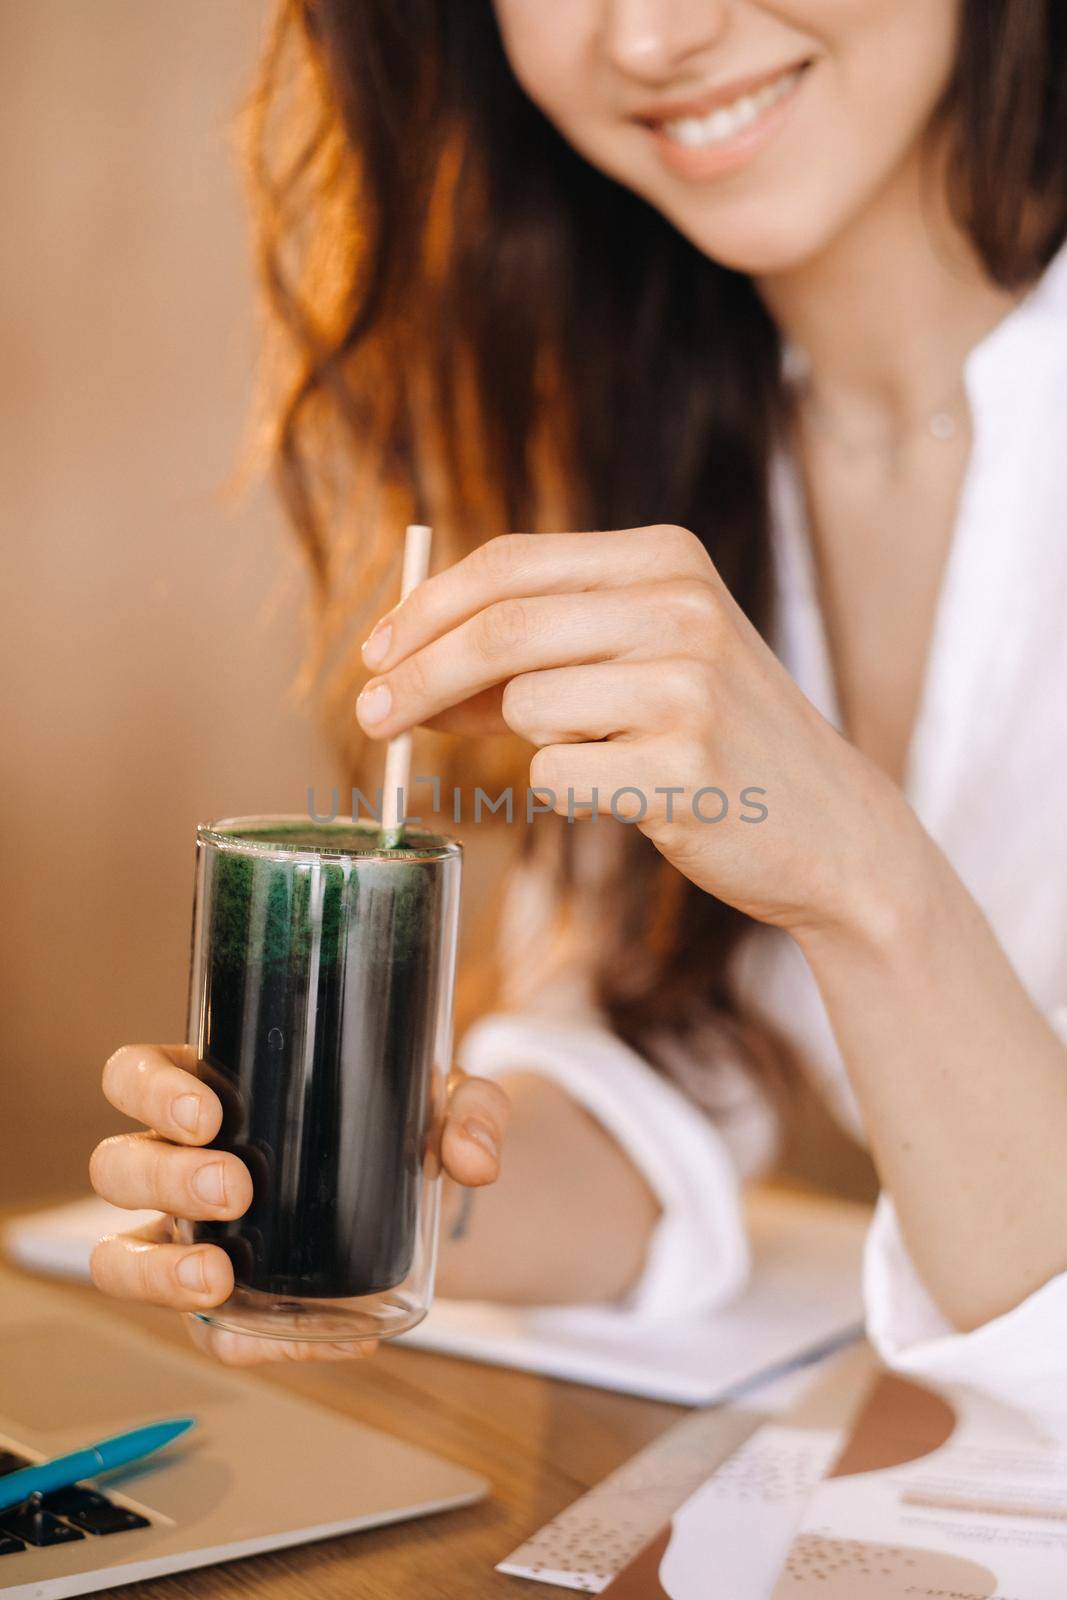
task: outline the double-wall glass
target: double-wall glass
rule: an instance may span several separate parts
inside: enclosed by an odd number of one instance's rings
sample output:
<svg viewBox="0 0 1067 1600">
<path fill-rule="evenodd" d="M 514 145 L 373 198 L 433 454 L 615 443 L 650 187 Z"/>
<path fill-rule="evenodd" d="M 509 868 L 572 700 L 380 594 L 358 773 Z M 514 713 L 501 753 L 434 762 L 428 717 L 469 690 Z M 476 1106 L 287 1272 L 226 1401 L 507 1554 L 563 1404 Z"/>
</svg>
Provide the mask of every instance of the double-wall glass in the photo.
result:
<svg viewBox="0 0 1067 1600">
<path fill-rule="evenodd" d="M 441 835 L 410 829 L 398 849 L 381 849 L 374 825 L 345 822 L 321 824 L 299 817 L 247 817 L 198 828 L 188 1039 L 197 1052 L 200 1073 L 221 1099 L 225 1116 L 214 1145 L 240 1156 L 252 1175 L 254 1198 L 244 1217 L 228 1222 L 178 1222 L 182 1239 L 220 1245 L 234 1264 L 235 1293 L 203 1319 L 226 1329 L 284 1339 L 344 1341 L 399 1333 L 421 1321 L 432 1299 L 439 1198 L 439 1135 L 449 1064 L 462 847 Z"/>
</svg>

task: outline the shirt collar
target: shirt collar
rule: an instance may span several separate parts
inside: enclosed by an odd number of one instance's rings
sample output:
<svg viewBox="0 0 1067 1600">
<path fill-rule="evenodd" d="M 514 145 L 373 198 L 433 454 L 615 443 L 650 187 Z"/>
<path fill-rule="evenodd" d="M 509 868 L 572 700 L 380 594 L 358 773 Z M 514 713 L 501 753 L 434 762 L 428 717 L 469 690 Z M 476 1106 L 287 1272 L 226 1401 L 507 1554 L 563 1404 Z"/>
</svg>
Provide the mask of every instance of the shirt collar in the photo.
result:
<svg viewBox="0 0 1067 1600">
<path fill-rule="evenodd" d="M 964 378 L 969 398 L 976 412 L 996 403 L 998 396 L 1018 405 L 1034 394 L 1038 373 L 1050 370 L 1062 371 L 1066 346 L 1062 335 L 1055 337 L 1052 326 L 1067 320 L 1067 244 L 1063 244 L 1040 278 L 1020 302 L 971 350 L 964 365 Z"/>
</svg>

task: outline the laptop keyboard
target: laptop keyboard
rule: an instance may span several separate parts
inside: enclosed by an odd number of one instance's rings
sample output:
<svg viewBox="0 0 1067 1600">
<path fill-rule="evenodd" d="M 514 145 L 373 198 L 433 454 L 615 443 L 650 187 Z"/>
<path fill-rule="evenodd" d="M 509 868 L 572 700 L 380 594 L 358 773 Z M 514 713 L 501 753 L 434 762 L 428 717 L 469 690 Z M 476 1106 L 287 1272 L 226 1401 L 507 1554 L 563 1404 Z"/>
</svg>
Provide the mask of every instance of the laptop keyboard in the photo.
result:
<svg viewBox="0 0 1067 1600">
<path fill-rule="evenodd" d="M 26 1550 L 27 1546 L 44 1547 L 77 1541 L 89 1536 L 102 1536 L 150 1526 L 148 1519 L 109 1499 L 98 1491 L 77 1485 L 42 1496 L 34 1496 L 23 1504 L 0 1511 L 0 1556 Z M 31 1460 L 7 1449 L 0 1449 L 0 1477 L 33 1464 Z"/>
</svg>

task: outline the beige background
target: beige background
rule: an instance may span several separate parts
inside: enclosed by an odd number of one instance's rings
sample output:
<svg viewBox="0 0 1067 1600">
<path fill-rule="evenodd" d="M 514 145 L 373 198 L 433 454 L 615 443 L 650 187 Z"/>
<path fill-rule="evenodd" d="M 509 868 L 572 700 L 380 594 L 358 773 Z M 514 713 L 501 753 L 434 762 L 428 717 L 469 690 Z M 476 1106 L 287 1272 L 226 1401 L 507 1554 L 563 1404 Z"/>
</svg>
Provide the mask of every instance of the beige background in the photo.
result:
<svg viewBox="0 0 1067 1600">
<path fill-rule="evenodd" d="M 267 9 L 256 0 L 0 0 L 0 207 L 5 245 L 0 262 L 0 502 L 4 538 L 0 678 L 4 686 L 3 875 L 3 1115 L 0 1119 L 0 1201 L 83 1185 L 84 1157 L 94 1139 L 115 1128 L 98 1095 L 99 1065 L 118 1042 L 183 1035 L 194 823 L 242 810 L 303 809 L 309 781 L 328 789 L 334 767 L 308 716 L 285 697 L 299 659 L 301 578 L 267 494 L 234 511 L 226 494 L 242 449 L 255 348 L 243 205 L 227 132 L 248 83 Z"/>
<path fill-rule="evenodd" d="M 242 201 L 228 142 L 233 116 L 248 85 L 268 7 L 256 0 L 0 0 L 0 203 L 5 244 L 0 263 L 0 497 L 4 542 L 0 676 L 4 689 L 2 1005 L 3 1027 L 0 1205 L 81 1190 L 90 1145 L 120 1124 L 98 1095 L 99 1066 L 118 1042 L 182 1036 L 189 933 L 193 826 L 198 819 L 243 811 L 303 809 L 309 782 L 325 795 L 336 776 L 333 757 L 289 691 L 301 649 L 303 582 L 268 494 L 232 509 L 225 491 L 240 456 L 254 361 L 251 278 Z M 805 1129 L 793 1167 L 863 1191 L 868 1170 L 818 1119 Z"/>
</svg>

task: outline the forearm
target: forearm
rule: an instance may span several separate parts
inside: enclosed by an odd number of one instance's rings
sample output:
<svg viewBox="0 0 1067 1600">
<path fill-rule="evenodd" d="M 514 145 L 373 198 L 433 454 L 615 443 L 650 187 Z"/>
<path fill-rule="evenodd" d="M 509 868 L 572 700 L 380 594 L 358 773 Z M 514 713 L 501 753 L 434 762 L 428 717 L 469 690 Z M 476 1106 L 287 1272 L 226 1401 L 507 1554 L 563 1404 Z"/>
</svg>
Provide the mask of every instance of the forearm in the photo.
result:
<svg viewBox="0 0 1067 1600">
<path fill-rule="evenodd" d="M 893 881 L 889 888 L 872 878 L 866 899 L 873 914 L 859 913 L 853 921 L 797 935 L 819 985 L 865 1119 L 874 1155 L 917 1267 L 947 1317 L 960 1329 L 970 1329 L 1008 1310 L 1067 1266 L 1067 1050 L 1027 995 L 981 912 L 941 853 L 924 834 L 905 825 L 883 856 Z"/>
<path fill-rule="evenodd" d="M 610 1135 L 556 1084 L 535 1074 L 516 1073 L 500 1079 L 513 1104 L 501 1176 L 490 1188 L 464 1191 L 446 1179 L 437 1286 L 443 1295 L 526 1304 L 574 1303 L 616 1299 L 639 1277 L 659 1210 L 644 1179 Z"/>
</svg>

